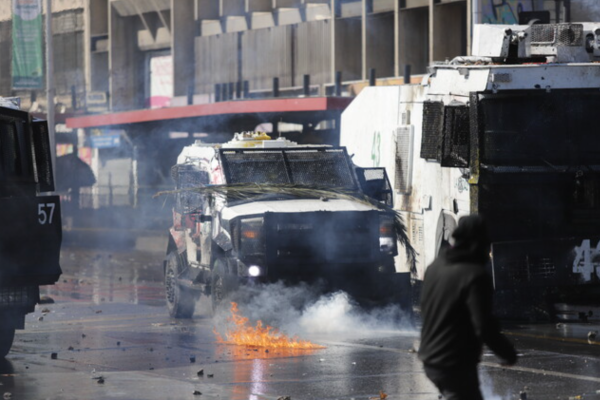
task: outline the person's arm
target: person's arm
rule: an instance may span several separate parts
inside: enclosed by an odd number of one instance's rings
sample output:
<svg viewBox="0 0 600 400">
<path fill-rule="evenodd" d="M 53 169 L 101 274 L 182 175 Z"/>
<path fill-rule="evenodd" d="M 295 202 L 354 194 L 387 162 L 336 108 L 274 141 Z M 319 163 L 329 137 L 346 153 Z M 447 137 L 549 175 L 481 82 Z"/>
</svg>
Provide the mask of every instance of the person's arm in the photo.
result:
<svg viewBox="0 0 600 400">
<path fill-rule="evenodd" d="M 501 359 L 503 364 L 512 365 L 517 362 L 517 357 L 515 349 L 508 339 L 500 332 L 499 324 L 493 315 L 492 304 L 493 287 L 489 279 L 486 275 L 480 275 L 473 281 L 468 290 L 467 299 L 467 305 L 470 311 L 471 319 L 476 335 Z"/>
</svg>

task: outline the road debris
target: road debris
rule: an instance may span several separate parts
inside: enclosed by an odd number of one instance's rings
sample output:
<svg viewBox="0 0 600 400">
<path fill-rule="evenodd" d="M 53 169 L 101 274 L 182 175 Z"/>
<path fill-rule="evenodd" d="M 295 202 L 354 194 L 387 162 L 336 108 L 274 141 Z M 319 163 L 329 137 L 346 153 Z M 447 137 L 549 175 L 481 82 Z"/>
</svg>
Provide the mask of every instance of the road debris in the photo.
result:
<svg viewBox="0 0 600 400">
<path fill-rule="evenodd" d="M 202 395 L 202 393 L 200 391 L 196 390 L 194 390 L 193 395 Z"/>
<path fill-rule="evenodd" d="M 291 400 L 291 396 L 281 396 L 276 400 Z"/>
<path fill-rule="evenodd" d="M 204 370 L 202 369 L 197 372 L 197 376 L 204 376 Z"/>
<path fill-rule="evenodd" d="M 103 377 L 100 377 L 97 381 L 98 384 L 103 384 L 105 381 Z"/>
<path fill-rule="evenodd" d="M 42 315 L 43 314 L 47 314 L 51 312 L 51 310 L 47 308 L 45 308 L 41 310 Z"/>
<path fill-rule="evenodd" d="M 3 400 L 4 399 L 6 400 L 11 399 L 12 393 L 10 392 L 5 392 L 3 396 Z"/>
<path fill-rule="evenodd" d="M 38 319 L 38 321 L 43 321 L 44 317 L 43 319 L 43 316 L 40 316 Z"/>
<path fill-rule="evenodd" d="M 196 362 L 196 358 L 195 355 L 190 355 L 189 360 L 190 358 L 190 363 L 194 363 Z"/>
<path fill-rule="evenodd" d="M 209 378 L 213 378 L 214 376 L 214 374 L 207 374 L 208 379 Z"/>
<path fill-rule="evenodd" d="M 56 360 L 57 358 L 57 353 L 53 352 L 52 354 L 51 352 L 51 358 L 52 360 Z"/>
<path fill-rule="evenodd" d="M 589 331 L 587 335 L 588 341 L 590 344 L 595 342 L 598 332 L 596 331 Z"/>
</svg>

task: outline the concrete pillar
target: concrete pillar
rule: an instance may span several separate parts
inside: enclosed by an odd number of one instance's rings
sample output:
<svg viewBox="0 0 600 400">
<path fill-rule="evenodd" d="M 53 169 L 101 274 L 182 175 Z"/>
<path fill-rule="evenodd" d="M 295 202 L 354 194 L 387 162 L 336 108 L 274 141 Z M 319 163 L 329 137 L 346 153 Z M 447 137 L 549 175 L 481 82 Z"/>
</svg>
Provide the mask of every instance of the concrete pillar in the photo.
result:
<svg viewBox="0 0 600 400">
<path fill-rule="evenodd" d="M 432 25 L 431 29 L 432 35 L 430 42 L 431 44 L 431 52 L 430 61 L 444 61 L 446 58 L 451 59 L 457 56 L 466 54 L 467 32 L 467 10 L 466 1 L 456 1 L 458 2 L 432 4 L 430 13 Z"/>
<path fill-rule="evenodd" d="M 411 65 L 411 70 L 413 74 L 421 74 L 425 73 L 429 64 L 429 7 L 420 7 L 409 9 L 401 9 L 399 13 L 399 45 L 398 49 L 399 67 L 398 75 L 404 71 L 405 65 Z"/>
<path fill-rule="evenodd" d="M 244 16 L 245 14 L 246 3 L 245 0 L 220 0 L 220 14 L 219 12 L 221 18 L 225 18 L 231 16 Z"/>
<path fill-rule="evenodd" d="M 137 32 L 141 28 L 136 16 L 130 17 L 121 17 L 114 8 L 110 5 L 109 34 L 109 62 L 110 108 L 115 111 L 142 108 L 144 104 L 144 55 L 139 49 L 137 41 Z"/>
<path fill-rule="evenodd" d="M 220 13 L 220 0 L 198 0 L 197 12 L 196 16 L 198 20 L 218 20 L 220 16 L 219 11 Z"/>
<path fill-rule="evenodd" d="M 195 65 L 194 44 L 194 39 L 196 35 L 196 31 L 194 13 L 194 0 L 171 0 L 171 26 L 176 28 L 171 31 L 171 44 L 173 64 L 173 96 L 180 96 L 187 95 L 189 87 L 194 87 L 194 69 Z"/>
</svg>

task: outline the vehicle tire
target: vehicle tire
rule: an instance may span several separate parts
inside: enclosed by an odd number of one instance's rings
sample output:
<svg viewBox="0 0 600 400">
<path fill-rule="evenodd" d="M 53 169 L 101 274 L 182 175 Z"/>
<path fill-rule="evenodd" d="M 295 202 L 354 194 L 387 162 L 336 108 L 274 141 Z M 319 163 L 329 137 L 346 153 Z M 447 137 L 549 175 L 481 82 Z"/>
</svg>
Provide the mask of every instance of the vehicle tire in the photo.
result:
<svg viewBox="0 0 600 400">
<path fill-rule="evenodd" d="M 2 358 L 6 356 L 9 352 L 13 343 L 15 332 L 15 328 L 9 324 L 9 326 L 4 326 L 0 327 L 0 357 Z M 3 323 L 7 323 L 4 320 Z"/>
<path fill-rule="evenodd" d="M 172 251 L 167 257 L 165 269 L 165 293 L 167 306 L 171 317 L 176 318 L 188 319 L 192 317 L 194 313 L 195 303 L 196 299 L 192 291 L 180 285 L 177 280 L 180 271 L 177 254 Z"/>
<path fill-rule="evenodd" d="M 222 258 L 218 258 L 214 264 L 211 276 L 211 302 L 213 315 L 216 313 L 217 309 L 221 306 L 223 301 L 230 293 L 236 289 L 238 285 L 236 277 L 228 272 L 226 261 Z"/>
</svg>

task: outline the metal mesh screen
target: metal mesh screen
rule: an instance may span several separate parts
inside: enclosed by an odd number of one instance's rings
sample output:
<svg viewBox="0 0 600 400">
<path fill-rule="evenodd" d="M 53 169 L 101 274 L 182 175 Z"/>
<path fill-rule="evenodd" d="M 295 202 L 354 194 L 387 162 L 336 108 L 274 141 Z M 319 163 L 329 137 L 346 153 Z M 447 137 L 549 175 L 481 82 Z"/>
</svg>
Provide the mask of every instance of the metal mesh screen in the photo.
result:
<svg viewBox="0 0 600 400">
<path fill-rule="evenodd" d="M 399 127 L 396 132 L 395 172 L 394 181 L 394 188 L 401 193 L 409 193 L 411 189 L 412 177 L 411 165 L 412 141 L 412 131 L 411 127 Z"/>
<path fill-rule="evenodd" d="M 558 34 L 558 43 L 567 46 L 582 46 L 583 42 L 583 24 L 561 24 L 557 26 Z"/>
<path fill-rule="evenodd" d="M 532 44 L 541 43 L 553 43 L 555 40 L 555 25 L 540 24 L 536 24 L 531 27 L 531 40 Z"/>
<path fill-rule="evenodd" d="M 296 184 L 310 186 L 316 186 L 356 188 L 355 181 L 344 151 L 340 149 L 330 149 L 324 150 L 310 149 L 278 150 L 222 150 L 221 155 L 224 165 L 228 183 Z"/>
<path fill-rule="evenodd" d="M 172 167 L 171 172 L 172 176 L 176 183 L 178 189 L 185 189 L 201 187 L 209 183 L 209 177 L 207 172 L 200 170 L 197 166 L 184 164 L 185 165 L 176 165 Z M 190 212 L 202 206 L 202 194 L 192 191 L 184 191 L 177 195 L 178 206 L 182 208 L 184 213 Z"/>
<path fill-rule="evenodd" d="M 248 152 L 224 151 L 222 154 L 227 165 L 228 179 L 229 183 L 268 183 L 279 184 L 290 183 L 286 169 L 286 165 L 281 151 L 268 151 Z"/>
<path fill-rule="evenodd" d="M 46 121 L 34 121 L 32 124 L 32 130 L 35 160 L 35 164 L 37 172 L 39 188 L 40 192 L 47 192 L 54 191 L 54 183 L 51 159 L 51 154 L 49 134 Z"/>
<path fill-rule="evenodd" d="M 468 167 L 469 155 L 470 130 L 469 115 L 469 106 L 446 106 L 444 112 L 444 129 L 442 155 L 441 165 L 444 167 Z"/>
<path fill-rule="evenodd" d="M 531 27 L 531 43 L 534 45 L 539 45 L 558 44 L 564 46 L 582 46 L 583 42 L 583 24 L 556 24 L 552 25 L 544 24 L 538 24 Z"/>
<path fill-rule="evenodd" d="M 39 286 L 28 286 L 26 287 L 0 287 L 0 308 L 30 307 L 36 304 L 39 300 Z"/>
<path fill-rule="evenodd" d="M 421 149 L 421 158 L 440 161 L 441 157 L 441 139 L 443 124 L 443 102 L 427 101 L 423 103 L 423 121 Z"/>
<path fill-rule="evenodd" d="M 354 180 L 350 169 L 347 163 L 345 153 L 341 150 L 335 150 L 331 151 L 301 151 L 285 152 L 288 161 L 291 174 L 292 183 L 304 185 L 313 185 L 329 187 L 354 187 Z"/>
</svg>

